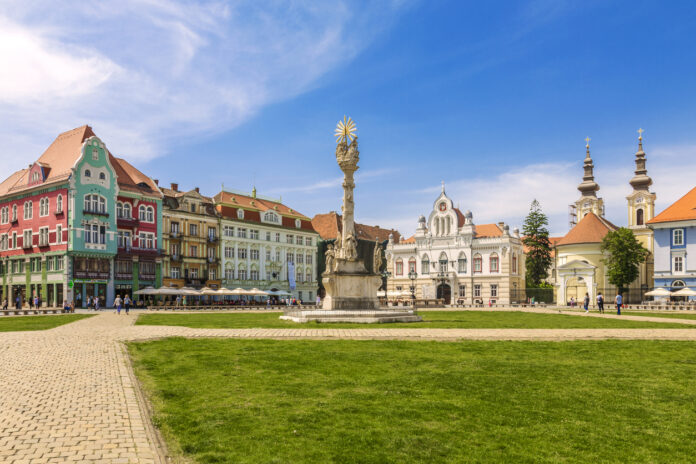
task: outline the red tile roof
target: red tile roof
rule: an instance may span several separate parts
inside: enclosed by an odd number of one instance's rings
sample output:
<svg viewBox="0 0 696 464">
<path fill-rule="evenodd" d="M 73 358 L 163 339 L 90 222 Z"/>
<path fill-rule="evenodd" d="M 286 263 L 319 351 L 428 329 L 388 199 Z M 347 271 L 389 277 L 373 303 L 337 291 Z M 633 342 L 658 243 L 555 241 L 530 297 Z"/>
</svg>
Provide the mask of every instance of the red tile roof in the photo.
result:
<svg viewBox="0 0 696 464">
<path fill-rule="evenodd" d="M 241 208 L 245 210 L 254 210 L 262 212 L 272 210 L 283 216 L 287 216 L 295 219 L 297 218 L 309 221 L 308 217 L 297 211 L 279 202 L 258 196 L 254 197 L 253 196 L 234 192 L 223 191 L 212 197 L 216 204 L 222 204 L 229 207 L 237 208 Z"/>
<path fill-rule="evenodd" d="M 332 212 L 324 214 L 318 214 L 313 217 L 311 221 L 314 228 L 324 240 L 335 239 L 342 228 L 342 215 L 332 211 Z M 395 242 L 398 243 L 401 236 L 397 230 L 391 229 L 384 229 L 379 227 L 356 223 L 355 225 L 357 237 L 359 239 L 382 242 L 388 240 L 390 234 L 393 234 Z"/>
<path fill-rule="evenodd" d="M 416 243 L 415 236 L 416 235 L 414 235 L 410 237 L 402 240 L 398 243 L 401 244 L 409 244 Z"/>
<path fill-rule="evenodd" d="M 144 174 L 125 160 L 120 158 L 116 158 L 109 153 L 110 162 L 116 174 L 119 189 L 159 197 L 163 196 L 158 187 L 152 179 Z"/>
<path fill-rule="evenodd" d="M 593 213 L 588 213 L 566 235 L 556 243 L 556 246 L 587 243 L 600 243 L 607 233 L 618 229 L 619 228 L 604 218 L 598 216 Z"/>
<path fill-rule="evenodd" d="M 666 222 L 690 220 L 696 219 L 696 187 L 687 193 L 682 197 L 652 219 L 646 222 L 648 224 L 652 224 Z"/>
<path fill-rule="evenodd" d="M 493 223 L 494 224 L 482 224 L 474 226 L 475 233 L 477 238 L 492 237 L 498 237 L 502 236 L 502 230 L 497 224 Z"/>
</svg>

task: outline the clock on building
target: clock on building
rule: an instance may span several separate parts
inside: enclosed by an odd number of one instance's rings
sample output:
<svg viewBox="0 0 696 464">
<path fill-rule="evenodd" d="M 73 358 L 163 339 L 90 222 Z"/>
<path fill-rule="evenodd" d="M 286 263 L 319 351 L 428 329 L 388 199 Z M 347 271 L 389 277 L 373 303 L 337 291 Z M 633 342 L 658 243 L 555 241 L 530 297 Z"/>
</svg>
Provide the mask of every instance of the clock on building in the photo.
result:
<svg viewBox="0 0 696 464">
<path fill-rule="evenodd" d="M 442 211 L 446 211 L 447 207 L 446 203 L 444 202 L 443 202 L 439 204 L 439 210 Z"/>
</svg>

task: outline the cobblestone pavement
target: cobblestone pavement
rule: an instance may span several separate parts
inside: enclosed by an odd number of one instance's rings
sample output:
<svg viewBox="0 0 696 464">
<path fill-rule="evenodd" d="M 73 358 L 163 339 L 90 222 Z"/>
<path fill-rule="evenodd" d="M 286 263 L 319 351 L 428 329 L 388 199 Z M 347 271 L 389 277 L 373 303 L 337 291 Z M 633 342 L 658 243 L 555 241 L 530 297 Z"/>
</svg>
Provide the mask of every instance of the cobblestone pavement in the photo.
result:
<svg viewBox="0 0 696 464">
<path fill-rule="evenodd" d="M 135 315 L 130 316 L 102 313 L 97 316 L 44 331 L 22 332 L 4 332 L 0 336 L 0 463 L 90 462 L 109 463 L 155 463 L 164 462 L 148 418 L 143 408 L 122 341 L 151 339 L 172 336 L 294 339 L 301 338 L 328 339 L 344 338 L 349 339 L 522 340 L 636 339 L 696 340 L 696 329 L 424 329 L 410 328 L 310 329 L 301 327 L 284 329 L 198 329 L 163 326 L 134 326 Z M 654 319 L 658 322 L 675 322 L 675 319 Z M 641 321 L 649 318 L 635 317 Z"/>
</svg>

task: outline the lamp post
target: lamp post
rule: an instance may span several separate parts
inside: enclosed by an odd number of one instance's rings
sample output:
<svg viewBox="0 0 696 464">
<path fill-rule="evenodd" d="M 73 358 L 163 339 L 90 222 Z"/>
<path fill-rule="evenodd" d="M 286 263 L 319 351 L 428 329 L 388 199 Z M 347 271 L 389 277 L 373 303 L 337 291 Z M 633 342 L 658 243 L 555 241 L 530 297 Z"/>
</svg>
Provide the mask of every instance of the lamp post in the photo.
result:
<svg viewBox="0 0 696 464">
<path fill-rule="evenodd" d="M 415 305 L 415 281 L 417 277 L 417 273 L 415 271 L 411 270 L 408 275 L 409 279 L 411 280 L 411 284 L 410 288 L 411 292 L 412 307 L 416 306 Z"/>
</svg>

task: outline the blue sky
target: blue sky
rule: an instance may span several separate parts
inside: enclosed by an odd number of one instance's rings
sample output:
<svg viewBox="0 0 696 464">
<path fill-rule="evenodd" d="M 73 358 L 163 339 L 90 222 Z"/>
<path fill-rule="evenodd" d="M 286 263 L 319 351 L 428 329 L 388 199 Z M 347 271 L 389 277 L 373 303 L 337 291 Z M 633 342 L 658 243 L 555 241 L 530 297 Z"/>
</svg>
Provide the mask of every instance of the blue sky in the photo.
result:
<svg viewBox="0 0 696 464">
<path fill-rule="evenodd" d="M 567 205 L 577 200 L 586 135 L 590 136 L 596 176 L 612 222 L 626 224 L 626 203 L 639 127 L 645 128 L 644 144 L 660 210 L 693 187 L 696 167 L 696 58 L 696 5 L 691 2 L 624 1 L 606 2 L 523 1 L 475 2 L 454 1 L 316 2 L 224 2 L 104 1 L 94 5 L 68 0 L 59 11 L 47 1 L 7 1 L 0 8 L 0 61 L 10 64 L 0 69 L 0 157 L 7 174 L 37 158 L 57 133 L 89 122 L 112 150 L 163 183 L 178 182 L 183 189 L 198 186 L 210 196 L 224 186 L 282 197 L 285 203 L 308 215 L 340 209 L 340 172 L 334 158 L 333 127 L 345 113 L 356 121 L 361 149 L 356 195 L 356 220 L 413 233 L 418 215 L 428 213 L 444 179 L 454 203 L 473 212 L 476 223 L 504 221 L 520 226 L 532 199 L 538 198 L 550 217 L 552 233 L 567 232 Z"/>
</svg>

